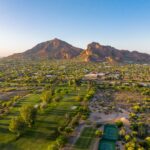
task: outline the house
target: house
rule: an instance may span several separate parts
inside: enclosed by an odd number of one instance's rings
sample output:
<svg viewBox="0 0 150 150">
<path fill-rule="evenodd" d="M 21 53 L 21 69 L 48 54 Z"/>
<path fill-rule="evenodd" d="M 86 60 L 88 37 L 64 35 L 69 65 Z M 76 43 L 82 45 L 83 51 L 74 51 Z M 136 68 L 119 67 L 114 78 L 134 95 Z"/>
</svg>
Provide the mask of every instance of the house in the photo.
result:
<svg viewBox="0 0 150 150">
<path fill-rule="evenodd" d="M 150 83 L 146 83 L 142 82 L 138 84 L 139 86 L 146 87 L 150 87 Z"/>
<path fill-rule="evenodd" d="M 119 80 L 121 78 L 121 74 L 118 72 L 111 72 L 113 73 L 109 73 L 106 75 L 106 79 L 110 79 Z"/>
<path fill-rule="evenodd" d="M 50 78 L 54 76 L 49 74 L 45 76 L 48 78 Z"/>
<path fill-rule="evenodd" d="M 101 72 L 102 73 L 96 73 L 94 72 L 92 73 L 87 74 L 83 77 L 86 79 L 94 79 L 101 78 L 105 76 L 105 73 Z"/>
</svg>

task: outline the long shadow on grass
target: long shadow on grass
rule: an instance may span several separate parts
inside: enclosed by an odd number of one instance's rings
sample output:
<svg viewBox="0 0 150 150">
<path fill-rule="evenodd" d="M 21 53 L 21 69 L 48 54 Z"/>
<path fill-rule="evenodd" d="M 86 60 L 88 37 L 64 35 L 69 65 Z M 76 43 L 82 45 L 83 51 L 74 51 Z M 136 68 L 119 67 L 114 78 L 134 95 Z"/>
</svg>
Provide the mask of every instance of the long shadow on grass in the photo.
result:
<svg viewBox="0 0 150 150">
<path fill-rule="evenodd" d="M 8 126 L 10 124 L 6 123 L 0 123 L 0 126 Z"/>
<path fill-rule="evenodd" d="M 22 137 L 29 139 L 30 138 L 40 139 L 51 140 L 55 140 L 56 138 L 55 129 L 54 132 L 48 132 L 50 133 L 46 132 L 46 133 L 41 131 L 29 130 L 31 131 L 27 131 Z"/>
<path fill-rule="evenodd" d="M 9 112 L 9 115 L 14 116 L 20 115 L 19 114 L 19 112 L 15 112 L 17 111 L 13 112 Z"/>
<path fill-rule="evenodd" d="M 68 110 L 62 110 L 58 109 L 60 110 L 56 109 L 51 109 L 51 111 L 46 112 L 46 114 L 57 115 L 61 116 L 67 113 L 67 112 L 71 112 Z"/>
<path fill-rule="evenodd" d="M 53 131 L 57 129 L 58 123 L 53 121 L 39 120 L 38 119 L 37 124 L 42 124 L 42 128 L 48 129 L 49 131 Z"/>
<path fill-rule="evenodd" d="M 42 120 L 41 120 L 37 120 L 37 124 L 38 123 L 46 124 L 50 126 L 55 125 L 53 126 L 57 125 L 57 122 L 55 121 Z"/>
<path fill-rule="evenodd" d="M 5 143 L 7 144 L 1 143 L 0 144 L 0 150 L 19 150 L 14 144 L 10 143 Z"/>
<path fill-rule="evenodd" d="M 8 121 L 9 120 L 13 117 L 11 116 L 6 115 L 8 116 L 6 116 L 0 120 L 4 120 L 2 121 L 7 120 Z"/>
<path fill-rule="evenodd" d="M 10 131 L 6 128 L 0 127 L 0 133 L 10 133 Z"/>
<path fill-rule="evenodd" d="M 23 101 L 18 103 L 17 103 L 15 107 L 20 108 L 21 106 L 29 103 L 29 101 Z"/>
</svg>

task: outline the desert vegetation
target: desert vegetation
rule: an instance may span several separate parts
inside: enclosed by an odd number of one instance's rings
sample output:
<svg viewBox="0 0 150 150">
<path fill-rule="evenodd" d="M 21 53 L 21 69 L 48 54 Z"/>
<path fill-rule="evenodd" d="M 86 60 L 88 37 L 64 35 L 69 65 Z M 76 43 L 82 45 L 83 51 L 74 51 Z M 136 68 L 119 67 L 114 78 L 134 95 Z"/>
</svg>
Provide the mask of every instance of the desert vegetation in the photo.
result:
<svg viewBox="0 0 150 150">
<path fill-rule="evenodd" d="M 78 149 L 83 150 L 91 149 L 95 144 L 94 143 L 102 137 L 103 126 L 107 123 L 114 123 L 118 126 L 120 135 L 120 141 L 118 141 L 118 149 L 122 146 L 126 149 L 149 149 L 150 126 L 150 77 L 149 79 L 150 69 L 148 65 L 138 65 L 134 64 L 126 65 L 112 64 L 106 63 L 80 62 L 80 60 L 71 60 L 68 62 L 67 60 L 51 61 L 47 60 L 39 61 L 23 60 L 18 63 L 18 61 L 1 60 L 0 65 L 0 142 L 0 149 L 11 149 L 17 150 L 21 149 L 54 150 L 64 149 L 68 147 L 76 150 Z M 85 78 L 86 75 L 91 73 L 101 73 L 101 76 L 97 76 L 96 78 Z M 139 67 L 142 71 L 138 73 Z"/>
</svg>

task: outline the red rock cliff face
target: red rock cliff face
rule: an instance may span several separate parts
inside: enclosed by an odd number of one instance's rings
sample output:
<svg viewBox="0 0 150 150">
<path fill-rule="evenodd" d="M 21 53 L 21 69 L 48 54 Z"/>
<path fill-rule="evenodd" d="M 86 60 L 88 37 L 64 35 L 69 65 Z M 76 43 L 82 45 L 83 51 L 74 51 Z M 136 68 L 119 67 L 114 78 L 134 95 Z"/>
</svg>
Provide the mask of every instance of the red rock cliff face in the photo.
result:
<svg viewBox="0 0 150 150">
<path fill-rule="evenodd" d="M 134 51 L 135 52 L 130 52 L 126 50 L 119 50 L 110 46 L 105 46 L 101 45 L 98 43 L 92 42 L 94 43 L 92 43 L 88 45 L 86 50 L 82 52 L 80 56 L 83 60 L 88 61 L 102 61 L 119 62 L 132 62 L 130 61 L 137 63 L 142 63 L 147 62 L 145 63 L 150 63 L 150 55 L 147 54 L 141 53 Z"/>
</svg>

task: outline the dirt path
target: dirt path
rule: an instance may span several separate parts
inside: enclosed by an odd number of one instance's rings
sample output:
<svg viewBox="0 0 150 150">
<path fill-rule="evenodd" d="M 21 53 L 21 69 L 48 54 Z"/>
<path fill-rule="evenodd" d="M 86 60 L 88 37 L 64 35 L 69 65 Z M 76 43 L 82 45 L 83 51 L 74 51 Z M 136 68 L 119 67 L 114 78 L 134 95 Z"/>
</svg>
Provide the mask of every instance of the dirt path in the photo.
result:
<svg viewBox="0 0 150 150">
<path fill-rule="evenodd" d="M 89 119 L 93 124 L 94 122 L 97 123 L 103 123 L 110 122 L 114 122 L 118 120 L 121 120 L 125 125 L 129 125 L 130 124 L 128 118 L 129 120 L 129 113 L 125 111 L 125 112 L 120 113 L 116 112 L 115 112 L 108 114 L 95 112 L 91 112 Z"/>
<path fill-rule="evenodd" d="M 68 144 L 63 148 L 60 150 L 73 150 L 74 148 L 73 149 L 75 142 L 76 144 L 77 139 L 79 138 L 82 131 L 86 125 L 85 126 L 85 122 L 84 124 L 83 122 L 79 124 L 76 128 L 72 136 L 70 136 Z"/>
<path fill-rule="evenodd" d="M 101 92 L 103 93 L 99 93 L 90 101 L 89 106 L 89 108 L 91 112 L 88 120 L 93 124 L 97 123 L 104 124 L 109 123 L 113 123 L 118 120 L 121 120 L 124 124 L 125 125 L 129 126 L 130 124 L 128 118 L 129 120 L 129 112 L 121 108 L 117 107 L 118 108 L 110 111 L 107 105 L 112 105 L 114 100 L 110 101 L 105 93 Z M 61 150 L 74 150 L 73 146 L 79 137 L 83 129 L 86 125 L 85 123 L 80 123 L 76 128 L 74 134 L 71 136 L 70 137 L 68 145 Z M 93 144 L 92 144 L 90 149 L 93 150 L 97 150 L 98 148 L 99 139 L 95 139 Z M 105 107 L 102 107 L 106 109 L 101 110 L 102 106 L 98 106 L 101 101 L 102 98 L 104 106 Z"/>
</svg>

